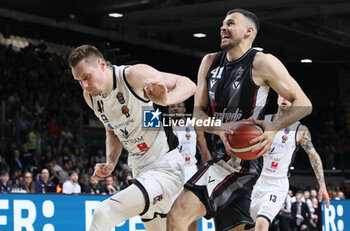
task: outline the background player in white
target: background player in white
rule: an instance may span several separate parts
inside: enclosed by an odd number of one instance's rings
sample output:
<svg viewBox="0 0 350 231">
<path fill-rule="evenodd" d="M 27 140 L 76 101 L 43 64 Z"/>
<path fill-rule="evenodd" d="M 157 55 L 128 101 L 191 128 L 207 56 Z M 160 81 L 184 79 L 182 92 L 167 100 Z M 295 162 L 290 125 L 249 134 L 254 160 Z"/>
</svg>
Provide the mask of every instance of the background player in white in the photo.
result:
<svg viewBox="0 0 350 231">
<path fill-rule="evenodd" d="M 282 207 L 289 190 L 289 184 L 288 175 L 290 166 L 294 159 L 298 146 L 301 145 L 308 155 L 310 160 L 311 165 L 314 171 L 320 187 L 318 194 L 319 201 L 324 199 L 328 209 L 329 205 L 329 197 L 326 188 L 323 171 L 322 162 L 311 141 L 311 136 L 307 127 L 297 122 L 281 130 L 275 135 L 274 141 L 269 151 L 264 157 L 262 172 L 254 187 L 252 194 L 251 211 L 251 216 L 256 222 L 255 231 L 266 231 L 269 229 L 269 225 Z M 277 102 L 278 104 L 278 112 L 273 115 L 269 115 L 265 116 L 265 120 L 270 121 L 277 120 L 290 111 L 291 103 L 279 95 Z"/>
<path fill-rule="evenodd" d="M 190 125 L 188 126 L 180 126 L 179 120 L 183 120 L 186 124 L 186 114 L 185 116 L 186 111 L 185 102 L 179 102 L 181 103 L 173 104 L 168 106 L 169 112 L 175 126 L 173 129 L 175 133 L 179 140 L 179 144 L 178 148 L 183 157 L 184 167 L 184 178 L 185 182 L 191 178 L 194 173 L 196 173 L 197 169 L 196 149 L 197 145 L 197 135 L 194 127 Z M 194 231 L 198 230 L 198 222 L 194 220 L 191 224 L 188 229 L 190 231 Z"/>
<path fill-rule="evenodd" d="M 133 184 L 124 190 L 114 195 L 100 204 L 94 212 L 89 231 L 108 231 L 118 224 L 136 215 L 140 214 L 146 229 L 157 231 L 166 229 L 165 217 L 175 199 L 182 188 L 183 183 L 181 154 L 177 151 L 178 140 L 172 131 L 163 127 L 152 129 L 142 128 L 145 113 L 144 108 L 151 108 L 147 115 L 152 112 L 151 124 L 156 123 L 160 113 L 158 105 L 164 106 L 184 101 L 196 92 L 196 85 L 188 78 L 173 74 L 158 71 L 150 66 L 142 64 L 131 66 L 108 66 L 103 56 L 94 46 L 84 45 L 73 50 L 68 59 L 74 79 L 78 81 L 83 89 L 83 94 L 86 102 L 94 111 L 106 128 L 106 163 L 100 163 L 96 164 L 93 178 L 101 180 L 110 175 L 115 168 L 123 146 L 129 151 L 128 162 L 133 172 Z"/>
<path fill-rule="evenodd" d="M 185 115 L 186 111 L 185 102 L 179 102 L 181 103 L 173 104 L 168 106 L 169 112 L 173 121 L 174 125 L 173 131 L 179 140 L 179 144 L 178 148 L 183 157 L 184 167 L 184 178 L 186 182 L 197 170 L 197 165 L 196 167 L 197 160 L 195 156 L 196 155 L 197 139 L 197 135 L 194 127 L 190 125 L 188 126 L 180 126 L 179 121 L 181 120 L 186 123 Z"/>
</svg>

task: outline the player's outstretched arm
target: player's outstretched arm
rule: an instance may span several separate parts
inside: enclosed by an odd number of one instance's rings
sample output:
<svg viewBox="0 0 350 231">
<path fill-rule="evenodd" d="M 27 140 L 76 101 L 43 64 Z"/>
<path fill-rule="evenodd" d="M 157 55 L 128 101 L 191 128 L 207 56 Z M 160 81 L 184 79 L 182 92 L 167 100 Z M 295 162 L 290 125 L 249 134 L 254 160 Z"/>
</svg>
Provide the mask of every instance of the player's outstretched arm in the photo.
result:
<svg viewBox="0 0 350 231">
<path fill-rule="evenodd" d="M 183 76 L 178 75 L 159 71 L 150 66 L 143 64 L 138 64 L 126 69 L 125 74 L 128 82 L 135 92 L 143 96 L 148 98 L 157 104 L 164 106 L 182 102 L 184 101 L 196 93 L 196 87 L 195 83 L 188 78 Z"/>
<path fill-rule="evenodd" d="M 298 142 L 303 148 L 308 155 L 310 160 L 311 165 L 314 171 L 320 187 L 318 194 L 318 195 L 320 202 L 324 198 L 326 205 L 327 203 L 327 208 L 329 208 L 329 203 L 330 203 L 328 194 L 325 183 L 324 176 L 323 167 L 321 159 L 319 155 L 316 151 L 311 141 L 311 135 L 307 127 L 303 125 L 301 125 L 298 130 L 297 137 Z"/>
<path fill-rule="evenodd" d="M 114 133 L 113 131 L 106 127 L 105 126 L 106 132 L 106 163 L 100 163 L 95 165 L 95 169 L 94 171 L 93 178 L 98 180 L 102 180 L 106 177 L 110 175 L 113 171 L 118 161 L 121 151 L 123 147 L 119 139 Z M 83 93 L 84 98 L 86 102 L 91 109 L 93 109 L 93 107 L 90 96 L 88 92 L 84 90 Z"/>
<path fill-rule="evenodd" d="M 291 76 L 281 61 L 272 55 L 259 52 L 254 59 L 253 68 L 253 79 L 256 84 L 260 86 L 269 86 L 285 99 L 292 103 L 290 111 L 284 116 L 272 122 L 262 121 L 257 121 L 258 124 L 264 128 L 264 134 L 251 141 L 251 143 L 256 143 L 262 141 L 260 145 L 254 148 L 252 151 L 263 149 L 258 155 L 259 156 L 267 152 L 272 144 L 275 134 L 280 130 L 287 127 L 306 116 L 312 112 L 312 104 L 299 85 Z"/>
<path fill-rule="evenodd" d="M 277 127 L 277 131 L 287 127 L 299 120 L 303 118 L 312 112 L 312 105 L 310 101 L 293 77 L 289 74 L 287 70 L 280 60 L 274 56 L 269 54 L 263 54 L 258 53 L 255 61 L 254 59 L 253 76 L 255 71 L 260 78 L 259 79 L 261 86 L 266 85 L 270 86 L 273 89 L 280 95 L 287 100 L 292 103 L 291 109 L 287 115 L 280 118 L 274 121 Z"/>
<path fill-rule="evenodd" d="M 106 177 L 110 175 L 113 171 L 117 163 L 122 150 L 123 146 L 119 139 L 114 133 L 113 131 L 108 128 L 105 127 L 106 131 L 106 163 L 99 163 L 95 165 L 94 173 L 92 177 L 98 180 L 102 180 Z"/>
</svg>

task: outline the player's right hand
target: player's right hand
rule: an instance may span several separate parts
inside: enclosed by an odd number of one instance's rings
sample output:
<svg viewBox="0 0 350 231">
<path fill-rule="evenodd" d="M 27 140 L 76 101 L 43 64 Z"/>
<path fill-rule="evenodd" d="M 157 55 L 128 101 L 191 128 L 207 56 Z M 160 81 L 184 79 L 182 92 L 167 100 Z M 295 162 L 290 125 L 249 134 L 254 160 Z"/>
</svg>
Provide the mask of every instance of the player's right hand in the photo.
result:
<svg viewBox="0 0 350 231">
<path fill-rule="evenodd" d="M 251 140 L 250 142 L 253 146 L 253 144 L 261 142 L 258 146 L 254 147 L 251 151 L 254 152 L 258 150 L 262 150 L 257 154 L 257 157 L 259 157 L 265 154 L 269 151 L 272 144 L 273 144 L 274 138 L 278 130 L 275 128 L 275 124 L 272 122 L 270 122 L 262 120 L 257 120 L 251 119 L 250 121 L 262 127 L 264 131 L 264 133 L 260 136 L 256 138 Z"/>
<path fill-rule="evenodd" d="M 146 86 L 145 85 L 144 90 L 150 100 L 155 103 L 159 105 L 165 106 L 168 105 L 168 90 L 165 84 L 160 82 L 155 82 L 147 81 L 145 82 Z"/>
<path fill-rule="evenodd" d="M 112 164 L 108 163 L 97 163 L 94 168 L 94 172 L 92 176 L 92 179 L 99 180 L 104 180 L 105 177 L 110 176 L 114 169 L 114 166 Z"/>
<path fill-rule="evenodd" d="M 321 184 L 320 187 L 320 188 L 318 192 L 318 196 L 319 202 L 323 201 L 321 200 L 324 199 L 324 204 L 326 204 L 326 206 L 329 210 L 330 201 L 329 196 L 327 191 L 326 186 Z"/>
<path fill-rule="evenodd" d="M 228 123 L 222 123 L 220 129 L 214 133 L 220 137 L 225 147 L 225 150 L 227 154 L 228 154 L 232 153 L 230 144 L 229 143 L 227 137 L 228 135 L 232 135 L 233 133 L 234 132 L 230 129 L 233 127 L 234 122 L 230 122 Z"/>
</svg>

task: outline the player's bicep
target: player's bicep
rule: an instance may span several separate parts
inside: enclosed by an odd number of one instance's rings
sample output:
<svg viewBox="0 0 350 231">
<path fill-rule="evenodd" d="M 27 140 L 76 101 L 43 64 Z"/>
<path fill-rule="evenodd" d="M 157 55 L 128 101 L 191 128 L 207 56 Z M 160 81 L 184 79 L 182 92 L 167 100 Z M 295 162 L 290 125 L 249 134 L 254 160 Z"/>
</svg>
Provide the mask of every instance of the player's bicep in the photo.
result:
<svg viewBox="0 0 350 231">
<path fill-rule="evenodd" d="M 146 84 L 151 82 L 156 83 L 164 83 L 167 87 L 168 90 L 172 90 L 176 85 L 177 80 L 180 78 L 184 78 L 185 77 L 174 74 L 159 71 L 156 69 L 148 65 L 144 64 L 137 64 L 126 69 L 125 74 L 127 79 L 132 85 L 133 88 L 142 88 L 147 85 Z"/>
<path fill-rule="evenodd" d="M 303 94 L 304 94 L 299 85 L 295 80 L 289 73 L 286 68 L 281 61 L 272 55 L 268 54 L 264 54 L 264 56 L 260 63 L 259 67 L 258 67 L 264 82 L 268 85 L 284 98 L 291 102 L 292 102 Z"/>
</svg>

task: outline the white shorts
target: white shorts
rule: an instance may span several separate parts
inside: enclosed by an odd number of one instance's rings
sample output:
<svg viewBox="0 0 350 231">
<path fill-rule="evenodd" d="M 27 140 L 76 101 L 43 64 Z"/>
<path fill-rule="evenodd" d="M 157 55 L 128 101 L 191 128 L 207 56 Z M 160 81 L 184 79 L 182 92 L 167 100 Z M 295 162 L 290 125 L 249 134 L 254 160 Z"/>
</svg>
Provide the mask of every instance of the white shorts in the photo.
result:
<svg viewBox="0 0 350 231">
<path fill-rule="evenodd" d="M 166 217 L 166 215 L 170 210 L 173 203 L 180 193 L 183 188 L 184 181 L 183 174 L 183 161 L 180 154 L 176 148 L 168 153 L 172 158 L 166 158 L 142 169 L 138 173 L 132 181 L 137 186 L 141 189 L 146 201 L 146 205 L 143 212 L 140 215 L 143 221 L 147 221 L 151 220 L 157 216 Z"/>
<path fill-rule="evenodd" d="M 271 223 L 282 207 L 288 192 L 289 186 L 289 181 L 287 177 L 281 179 L 279 178 L 273 178 L 264 176 L 260 176 L 254 187 L 251 198 L 251 202 L 250 211 L 251 216 L 255 221 L 257 217 L 261 216 L 266 218 Z"/>
<path fill-rule="evenodd" d="M 184 165 L 184 177 L 186 183 L 197 171 L 197 166 L 195 165 Z"/>
</svg>

